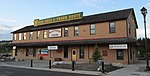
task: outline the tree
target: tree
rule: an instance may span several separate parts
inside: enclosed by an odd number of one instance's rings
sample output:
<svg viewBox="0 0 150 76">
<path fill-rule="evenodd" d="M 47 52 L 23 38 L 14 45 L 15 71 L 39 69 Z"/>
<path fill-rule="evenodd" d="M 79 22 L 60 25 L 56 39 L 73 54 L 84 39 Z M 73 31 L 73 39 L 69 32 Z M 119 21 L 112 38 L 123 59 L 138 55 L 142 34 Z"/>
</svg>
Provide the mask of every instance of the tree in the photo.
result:
<svg viewBox="0 0 150 76">
<path fill-rule="evenodd" d="M 92 56 L 94 61 L 95 62 L 97 62 L 100 58 L 101 60 L 101 55 L 98 47 L 97 44 L 94 46 L 94 51 Z"/>
<path fill-rule="evenodd" d="M 12 46 L 10 45 L 11 43 L 11 41 L 0 41 L 0 53 L 10 53 L 12 49 Z"/>
<path fill-rule="evenodd" d="M 146 54 L 145 45 L 145 38 L 139 38 L 137 44 L 137 49 L 139 53 L 139 58 L 145 58 L 147 53 Z M 147 40 L 148 52 L 149 58 L 150 56 L 150 51 L 149 53 L 150 49 L 150 39 L 148 37 Z"/>
</svg>

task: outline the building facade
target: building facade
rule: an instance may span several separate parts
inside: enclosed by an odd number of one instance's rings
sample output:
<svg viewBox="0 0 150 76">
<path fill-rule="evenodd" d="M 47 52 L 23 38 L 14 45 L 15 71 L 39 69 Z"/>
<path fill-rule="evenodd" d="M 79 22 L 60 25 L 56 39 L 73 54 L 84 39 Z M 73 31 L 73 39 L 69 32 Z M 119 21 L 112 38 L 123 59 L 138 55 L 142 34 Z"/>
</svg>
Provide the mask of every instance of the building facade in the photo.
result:
<svg viewBox="0 0 150 76">
<path fill-rule="evenodd" d="M 136 54 L 137 56 L 136 47 L 136 30 L 138 27 L 136 20 L 135 14 L 133 8 L 130 9 L 127 9 L 115 11 L 104 13 L 87 16 L 82 16 L 83 14 L 82 12 L 66 15 L 51 18 L 38 20 L 40 19 L 38 19 L 34 20 L 34 25 L 26 26 L 22 28 L 12 32 L 13 36 L 13 41 L 12 43 L 14 56 L 19 59 L 37 59 L 54 60 L 58 60 L 69 61 L 73 60 L 81 62 L 90 62 L 94 50 L 94 46 L 96 45 L 98 46 L 100 50 L 100 54 L 101 54 L 104 61 L 104 62 L 113 63 L 120 63 L 127 64 L 134 63 L 136 60 Z"/>
</svg>

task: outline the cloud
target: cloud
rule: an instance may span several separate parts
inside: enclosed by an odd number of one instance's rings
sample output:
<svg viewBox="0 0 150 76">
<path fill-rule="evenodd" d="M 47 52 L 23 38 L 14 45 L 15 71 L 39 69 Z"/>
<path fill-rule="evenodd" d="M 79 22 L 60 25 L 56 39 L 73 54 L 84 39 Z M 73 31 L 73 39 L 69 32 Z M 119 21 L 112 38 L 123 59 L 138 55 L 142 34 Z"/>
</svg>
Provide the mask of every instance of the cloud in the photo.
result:
<svg viewBox="0 0 150 76">
<path fill-rule="evenodd" d="M 137 32 L 137 38 L 141 38 L 139 37 L 145 38 L 145 30 L 143 29 L 138 29 Z M 147 31 L 147 37 L 150 38 L 150 29 L 147 29 L 146 33 Z"/>
<path fill-rule="evenodd" d="M 110 1 L 108 0 L 79 0 L 79 2 L 77 4 L 81 6 L 85 6 L 88 7 L 86 6 L 90 7 L 99 8 L 103 8 L 103 6 L 104 8 L 103 3 Z"/>
<path fill-rule="evenodd" d="M 11 32 L 17 30 L 26 26 L 33 25 L 33 23 L 29 23 L 27 24 L 17 25 L 13 25 L 12 30 Z"/>
<path fill-rule="evenodd" d="M 11 25 L 11 26 L 3 24 L 0 24 L 0 41 L 3 40 L 11 40 L 12 39 L 12 35 L 11 32 L 12 32 L 19 29 L 24 27 L 27 26 L 32 25 L 31 22 L 30 24 L 18 25 Z"/>
<path fill-rule="evenodd" d="M 9 18 L 0 18 L 0 22 L 14 22 L 12 23 L 16 22 L 16 20 Z"/>
<path fill-rule="evenodd" d="M 9 26 L 4 24 L 0 24 L 0 34 L 5 34 L 7 32 L 11 31 L 12 27 L 13 26 Z"/>
<path fill-rule="evenodd" d="M 150 2 L 149 0 L 146 4 L 147 7 L 150 8 Z"/>
</svg>

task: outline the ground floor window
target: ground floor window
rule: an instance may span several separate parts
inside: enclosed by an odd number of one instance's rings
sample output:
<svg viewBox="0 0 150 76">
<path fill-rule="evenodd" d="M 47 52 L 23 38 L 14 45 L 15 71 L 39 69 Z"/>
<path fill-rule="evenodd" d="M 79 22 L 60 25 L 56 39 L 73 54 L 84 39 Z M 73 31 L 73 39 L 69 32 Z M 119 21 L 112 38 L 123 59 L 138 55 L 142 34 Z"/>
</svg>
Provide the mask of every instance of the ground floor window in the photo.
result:
<svg viewBox="0 0 150 76">
<path fill-rule="evenodd" d="M 30 49 L 26 48 L 26 56 L 29 56 L 29 50 Z"/>
<path fill-rule="evenodd" d="M 130 46 L 130 59 L 132 59 L 132 48 Z"/>
<path fill-rule="evenodd" d="M 64 58 L 68 58 L 68 46 L 64 46 Z"/>
<path fill-rule="evenodd" d="M 84 58 L 84 46 L 80 46 L 80 57 L 79 55 L 80 58 Z"/>
<path fill-rule="evenodd" d="M 36 49 L 34 47 L 33 52 L 33 57 L 36 57 Z"/>
<path fill-rule="evenodd" d="M 117 50 L 117 60 L 123 60 L 124 58 L 124 53 L 122 49 L 118 49 L 120 50 Z"/>
<path fill-rule="evenodd" d="M 19 55 L 18 54 L 18 49 L 16 48 L 15 52 L 15 56 Z"/>
</svg>

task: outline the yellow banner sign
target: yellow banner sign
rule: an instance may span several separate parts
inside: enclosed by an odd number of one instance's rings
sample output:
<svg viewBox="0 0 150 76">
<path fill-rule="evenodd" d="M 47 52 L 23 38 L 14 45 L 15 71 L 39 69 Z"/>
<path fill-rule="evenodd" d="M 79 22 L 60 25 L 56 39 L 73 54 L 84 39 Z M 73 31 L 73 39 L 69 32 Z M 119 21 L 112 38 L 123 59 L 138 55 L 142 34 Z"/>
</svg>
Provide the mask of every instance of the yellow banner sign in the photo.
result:
<svg viewBox="0 0 150 76">
<path fill-rule="evenodd" d="M 34 22 L 34 26 L 36 26 L 48 24 L 54 23 L 67 21 L 74 20 L 81 19 L 83 15 L 83 12 L 78 12 L 80 13 L 76 13 L 65 15 L 60 16 L 56 17 L 49 18 L 40 20 L 39 19 L 35 19 Z"/>
</svg>

